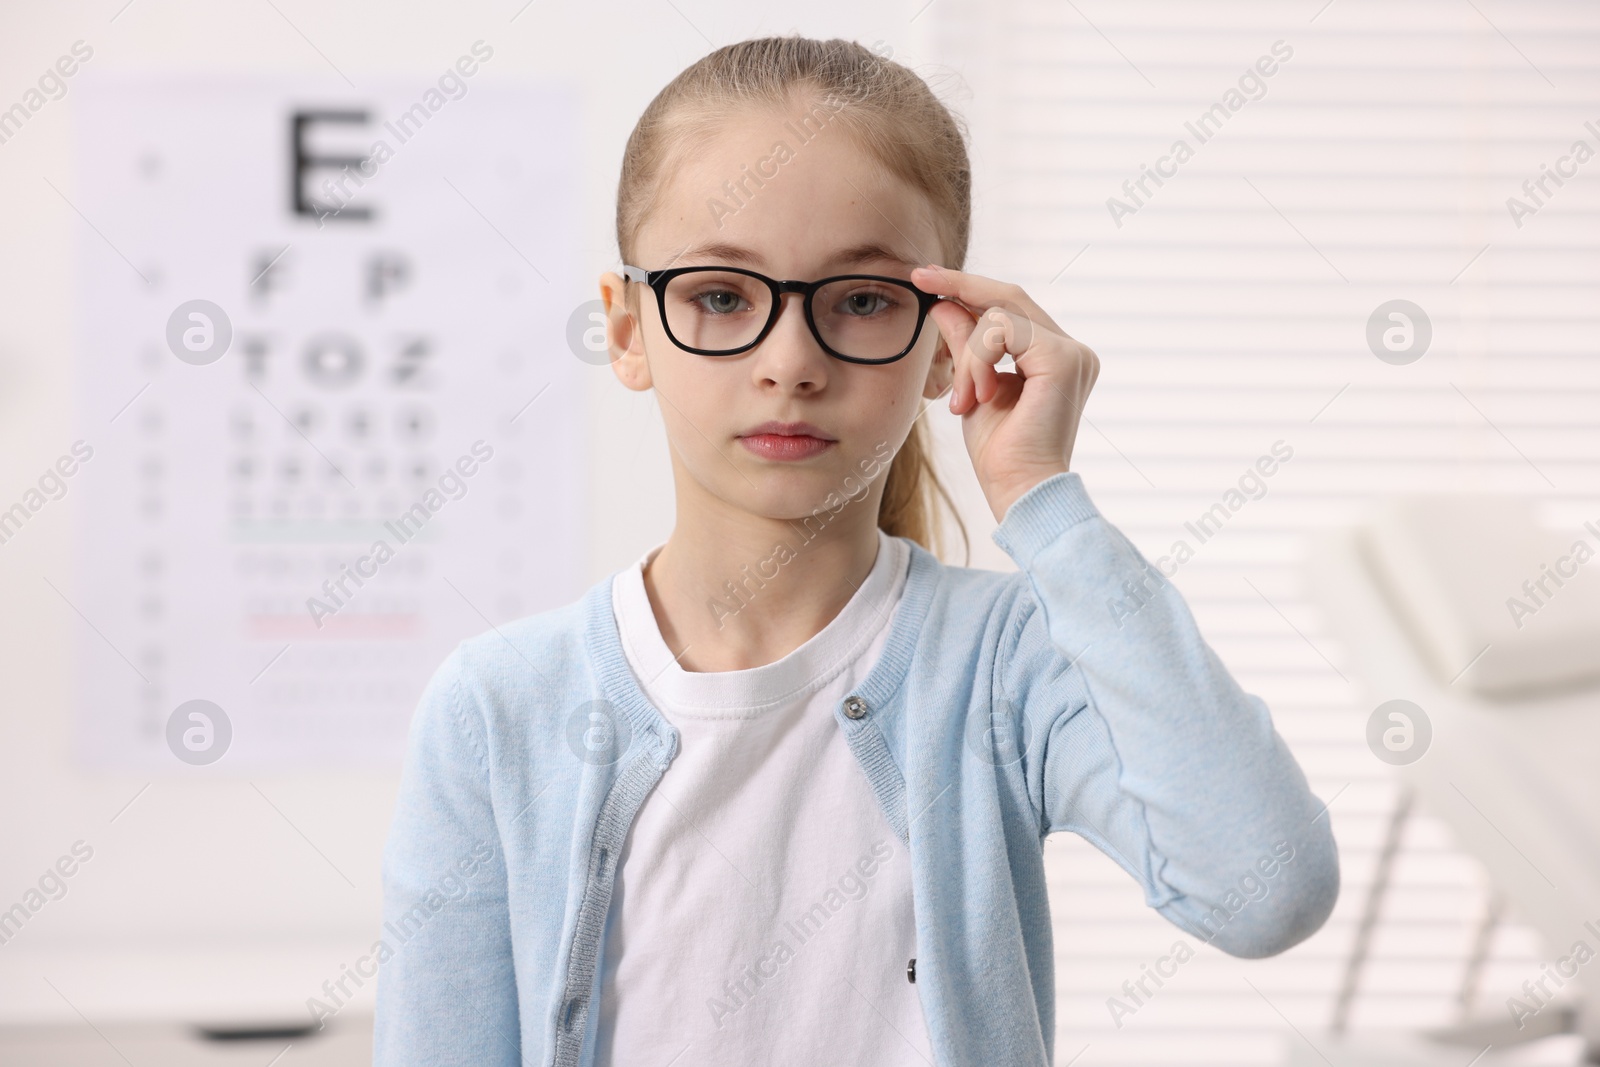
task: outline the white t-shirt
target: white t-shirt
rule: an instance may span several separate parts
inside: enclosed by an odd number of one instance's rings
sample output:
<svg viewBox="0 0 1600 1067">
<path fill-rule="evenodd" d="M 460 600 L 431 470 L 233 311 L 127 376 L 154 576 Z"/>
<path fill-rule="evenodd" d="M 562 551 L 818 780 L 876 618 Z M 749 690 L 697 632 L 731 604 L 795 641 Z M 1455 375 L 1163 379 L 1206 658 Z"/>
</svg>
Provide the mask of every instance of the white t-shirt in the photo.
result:
<svg viewBox="0 0 1600 1067">
<path fill-rule="evenodd" d="M 685 672 L 661 637 L 644 585 L 643 568 L 661 545 L 613 580 L 612 601 L 625 654 L 646 695 L 680 733 L 680 751 L 642 806 L 624 846 L 604 939 L 598 1061 L 603 1067 L 848 1063 L 924 1067 L 933 1060 L 920 1002 L 905 970 L 916 951 L 909 861 L 832 713 L 877 662 L 908 573 L 909 547 L 879 530 L 879 554 L 866 580 L 827 627 L 779 661 L 752 669 L 722 672 Z"/>
</svg>

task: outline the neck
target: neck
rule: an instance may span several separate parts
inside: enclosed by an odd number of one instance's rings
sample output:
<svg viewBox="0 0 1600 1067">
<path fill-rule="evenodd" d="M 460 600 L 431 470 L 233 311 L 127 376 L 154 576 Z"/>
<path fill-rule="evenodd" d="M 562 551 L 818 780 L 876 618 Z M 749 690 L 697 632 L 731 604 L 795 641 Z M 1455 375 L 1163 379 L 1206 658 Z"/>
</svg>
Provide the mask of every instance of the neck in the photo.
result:
<svg viewBox="0 0 1600 1067">
<path fill-rule="evenodd" d="M 837 515 L 825 510 L 813 518 L 786 520 L 742 513 L 714 515 L 702 509 L 681 515 L 670 537 L 644 570 L 644 584 L 662 636 L 684 670 L 705 672 L 749 669 L 776 661 L 808 641 L 836 617 L 871 572 L 879 547 L 876 519 L 879 493 L 874 492 L 846 505 Z"/>
</svg>

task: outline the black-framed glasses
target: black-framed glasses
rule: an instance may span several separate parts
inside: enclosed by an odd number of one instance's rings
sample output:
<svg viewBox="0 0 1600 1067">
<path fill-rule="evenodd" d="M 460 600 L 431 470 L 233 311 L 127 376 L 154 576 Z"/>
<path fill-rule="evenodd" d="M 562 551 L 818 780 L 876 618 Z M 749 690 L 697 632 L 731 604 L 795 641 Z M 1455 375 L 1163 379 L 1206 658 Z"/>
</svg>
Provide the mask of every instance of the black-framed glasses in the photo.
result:
<svg viewBox="0 0 1600 1067">
<path fill-rule="evenodd" d="M 650 271 L 624 264 L 623 273 L 628 280 L 642 282 L 654 290 L 666 332 L 675 345 L 692 353 L 708 356 L 736 355 L 754 348 L 765 338 L 781 314 L 783 293 L 802 294 L 805 321 L 826 353 L 845 362 L 876 365 L 893 362 L 905 356 L 917 341 L 930 307 L 944 297 L 922 291 L 904 279 L 866 274 L 836 275 L 810 282 L 773 279 L 754 271 L 728 266 L 692 266 Z"/>
</svg>

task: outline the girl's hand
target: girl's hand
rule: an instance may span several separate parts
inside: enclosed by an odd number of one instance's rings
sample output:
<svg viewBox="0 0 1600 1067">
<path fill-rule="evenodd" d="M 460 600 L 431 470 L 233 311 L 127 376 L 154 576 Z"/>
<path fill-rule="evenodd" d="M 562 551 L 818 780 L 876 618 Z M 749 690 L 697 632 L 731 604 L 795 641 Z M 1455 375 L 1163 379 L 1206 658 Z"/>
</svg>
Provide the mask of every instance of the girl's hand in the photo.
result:
<svg viewBox="0 0 1600 1067">
<path fill-rule="evenodd" d="M 1003 520 L 1012 502 L 1045 478 L 1067 471 L 1083 405 L 1098 375 L 1099 361 L 1094 352 L 1065 333 L 1019 286 L 943 267 L 916 267 L 909 280 L 924 291 L 948 297 L 929 310 L 954 359 L 950 411 L 962 415 L 964 438 L 983 492 L 998 522 Z M 1008 351 L 1014 359 L 1016 372 L 998 372 L 996 366 Z"/>
</svg>

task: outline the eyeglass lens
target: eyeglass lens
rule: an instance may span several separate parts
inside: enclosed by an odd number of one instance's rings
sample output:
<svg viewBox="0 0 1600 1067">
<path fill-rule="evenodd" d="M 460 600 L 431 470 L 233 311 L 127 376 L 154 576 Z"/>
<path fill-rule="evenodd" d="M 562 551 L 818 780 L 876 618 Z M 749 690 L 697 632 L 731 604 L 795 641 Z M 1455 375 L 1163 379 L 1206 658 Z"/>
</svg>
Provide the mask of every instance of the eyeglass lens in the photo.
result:
<svg viewBox="0 0 1600 1067">
<path fill-rule="evenodd" d="M 912 343 L 920 316 L 917 294 L 907 286 L 854 276 L 833 281 L 815 291 L 811 305 L 817 331 L 828 347 L 845 356 L 869 360 L 895 357 Z M 765 325 L 772 311 L 772 291 L 757 278 L 731 272 L 699 271 L 678 275 L 667 283 L 665 297 L 667 325 L 675 340 L 687 347 L 729 353 L 753 342 Z"/>
</svg>

